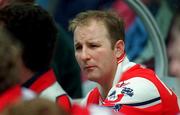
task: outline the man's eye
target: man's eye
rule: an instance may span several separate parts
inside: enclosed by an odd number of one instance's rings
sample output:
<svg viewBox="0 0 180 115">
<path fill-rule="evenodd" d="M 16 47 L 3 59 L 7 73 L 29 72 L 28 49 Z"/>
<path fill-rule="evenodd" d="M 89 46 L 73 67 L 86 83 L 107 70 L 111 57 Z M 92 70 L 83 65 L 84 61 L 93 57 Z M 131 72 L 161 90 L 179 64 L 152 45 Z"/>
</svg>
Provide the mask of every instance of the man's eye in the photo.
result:
<svg viewBox="0 0 180 115">
<path fill-rule="evenodd" d="M 94 48 L 99 46 L 95 44 L 92 44 L 89 46 Z"/>
<path fill-rule="evenodd" d="M 76 46 L 75 49 L 77 50 L 81 50 L 82 48 L 82 46 Z"/>
</svg>

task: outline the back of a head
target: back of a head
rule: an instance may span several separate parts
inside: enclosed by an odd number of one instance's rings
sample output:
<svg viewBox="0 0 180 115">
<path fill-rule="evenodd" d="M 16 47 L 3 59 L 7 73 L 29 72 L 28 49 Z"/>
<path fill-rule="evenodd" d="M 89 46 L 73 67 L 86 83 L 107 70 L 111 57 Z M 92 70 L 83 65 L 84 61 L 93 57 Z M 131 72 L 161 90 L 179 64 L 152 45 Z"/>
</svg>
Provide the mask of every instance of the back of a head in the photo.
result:
<svg viewBox="0 0 180 115">
<path fill-rule="evenodd" d="M 0 0 L 0 9 L 6 6 L 7 5 L 11 5 L 9 4 L 13 5 L 11 4 L 22 3 L 35 3 L 35 0 Z"/>
<path fill-rule="evenodd" d="M 103 22 L 109 33 L 109 36 L 112 42 L 112 46 L 114 46 L 114 43 L 119 40 L 119 39 L 124 40 L 125 35 L 124 30 L 125 32 L 124 27 L 124 23 L 121 17 L 118 17 L 118 15 L 111 11 L 103 11 L 93 10 L 89 10 L 91 11 L 82 12 L 77 15 L 70 23 L 69 28 L 73 33 L 74 31 L 75 30 L 77 26 L 88 26 L 89 23 L 93 20 L 101 22 Z"/>
<path fill-rule="evenodd" d="M 20 46 L 16 43 L 18 42 L 12 41 L 12 39 L 5 31 L 0 28 L 0 93 L 17 84 L 19 80 L 18 68 L 17 62 L 20 57 Z"/>
<path fill-rule="evenodd" d="M 35 99 L 27 101 L 24 101 L 15 105 L 12 106 L 6 109 L 3 115 L 68 115 L 68 113 L 61 108 L 57 106 L 54 102 L 51 102 L 50 100 L 39 98 L 35 98 Z"/>
<path fill-rule="evenodd" d="M 35 0 L 11 0 L 13 4 L 14 3 L 35 3 Z"/>
<path fill-rule="evenodd" d="M 23 53 L 22 58 L 24 63 L 26 67 L 35 72 L 41 69 L 46 68 L 50 65 L 50 63 L 53 53 L 56 38 L 57 34 L 57 29 L 54 22 L 52 18 L 46 10 L 37 5 L 26 3 L 28 4 L 19 4 L 9 5 L 0 10 L 0 22 L 3 22 L 4 27 L 17 39 L 20 41 L 23 47 Z"/>
</svg>

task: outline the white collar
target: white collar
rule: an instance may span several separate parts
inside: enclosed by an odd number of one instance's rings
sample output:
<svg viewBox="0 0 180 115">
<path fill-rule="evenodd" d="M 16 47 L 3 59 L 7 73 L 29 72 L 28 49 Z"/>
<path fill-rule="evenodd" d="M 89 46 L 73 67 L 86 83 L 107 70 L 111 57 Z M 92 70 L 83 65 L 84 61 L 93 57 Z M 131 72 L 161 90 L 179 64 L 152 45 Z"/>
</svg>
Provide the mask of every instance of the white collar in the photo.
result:
<svg viewBox="0 0 180 115">
<path fill-rule="evenodd" d="M 125 56 L 123 60 L 120 62 L 118 64 L 115 76 L 113 82 L 113 86 L 118 83 L 121 77 L 123 72 L 127 71 L 127 70 L 137 64 L 133 62 L 130 62 L 128 58 Z"/>
</svg>

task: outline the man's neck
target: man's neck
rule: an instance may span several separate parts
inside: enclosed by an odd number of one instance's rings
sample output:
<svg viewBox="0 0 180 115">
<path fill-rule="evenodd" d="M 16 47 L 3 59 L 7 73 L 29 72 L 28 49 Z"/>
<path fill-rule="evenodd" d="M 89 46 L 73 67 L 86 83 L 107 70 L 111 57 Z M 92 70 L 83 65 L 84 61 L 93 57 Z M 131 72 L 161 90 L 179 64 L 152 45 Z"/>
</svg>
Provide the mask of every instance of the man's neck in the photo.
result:
<svg viewBox="0 0 180 115">
<path fill-rule="evenodd" d="M 26 82 L 27 81 L 32 78 L 35 73 L 26 67 L 25 66 L 24 64 L 20 64 L 19 68 L 20 66 L 20 83 L 22 84 Z"/>
</svg>

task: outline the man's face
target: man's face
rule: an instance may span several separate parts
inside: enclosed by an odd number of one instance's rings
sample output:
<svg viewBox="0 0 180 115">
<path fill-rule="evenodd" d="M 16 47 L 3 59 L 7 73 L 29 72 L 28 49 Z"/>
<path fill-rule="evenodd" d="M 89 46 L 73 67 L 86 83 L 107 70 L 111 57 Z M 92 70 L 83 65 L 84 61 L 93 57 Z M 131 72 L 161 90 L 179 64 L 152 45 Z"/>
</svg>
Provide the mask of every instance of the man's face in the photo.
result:
<svg viewBox="0 0 180 115">
<path fill-rule="evenodd" d="M 168 48 L 168 53 L 171 60 L 170 61 L 169 66 L 170 74 L 176 76 L 180 78 L 180 46 L 179 48 L 180 44 L 180 27 L 179 29 L 180 25 L 180 16 L 176 18 L 172 27 L 171 34 L 172 41 Z"/>
<path fill-rule="evenodd" d="M 74 37 L 75 55 L 77 60 L 83 72 L 85 73 L 89 80 L 91 80 L 99 83 L 110 82 L 109 79 L 113 79 L 110 77 L 114 77 L 114 74 L 116 70 L 117 64 L 117 58 L 115 55 L 115 51 L 112 49 L 110 40 L 108 39 L 109 35 L 107 30 L 103 23 L 92 20 L 88 25 L 79 26 L 75 29 L 74 33 Z"/>
<path fill-rule="evenodd" d="M 180 46 L 179 48 L 180 42 L 180 36 L 179 39 L 174 40 L 176 41 L 173 41 L 172 45 L 169 50 L 169 55 L 171 60 L 169 64 L 170 74 L 176 76 L 180 78 Z"/>
</svg>

